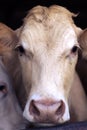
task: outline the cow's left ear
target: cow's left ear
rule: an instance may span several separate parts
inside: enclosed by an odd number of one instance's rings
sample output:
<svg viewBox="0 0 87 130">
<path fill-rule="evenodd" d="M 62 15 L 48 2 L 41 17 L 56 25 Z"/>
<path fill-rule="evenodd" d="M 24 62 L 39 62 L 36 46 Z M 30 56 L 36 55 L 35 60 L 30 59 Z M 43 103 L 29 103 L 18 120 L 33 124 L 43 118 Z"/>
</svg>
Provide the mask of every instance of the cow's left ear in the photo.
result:
<svg viewBox="0 0 87 130">
<path fill-rule="evenodd" d="M 15 47 L 18 42 L 18 37 L 16 33 L 16 32 L 6 25 L 2 23 L 0 23 L 0 55 L 5 54 L 6 54 L 11 51 L 12 51 L 13 47 L 14 49 Z"/>
<path fill-rule="evenodd" d="M 87 28 L 81 32 L 78 39 L 82 52 L 82 54 L 83 58 L 87 59 Z"/>
</svg>

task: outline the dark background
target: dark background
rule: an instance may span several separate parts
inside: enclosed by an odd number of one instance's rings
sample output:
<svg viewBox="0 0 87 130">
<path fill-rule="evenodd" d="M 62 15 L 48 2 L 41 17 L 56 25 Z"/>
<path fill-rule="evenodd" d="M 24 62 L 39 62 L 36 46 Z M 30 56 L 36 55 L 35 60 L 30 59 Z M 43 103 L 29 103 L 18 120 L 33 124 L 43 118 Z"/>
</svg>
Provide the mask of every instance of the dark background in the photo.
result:
<svg viewBox="0 0 87 130">
<path fill-rule="evenodd" d="M 87 11 L 87 7 L 86 0 L 10 0 L 12 1 L 8 0 L 0 0 L 0 22 L 2 22 L 14 29 L 15 29 L 21 26 L 21 25 L 23 21 L 23 19 L 26 15 L 28 10 L 37 5 L 49 6 L 53 4 L 57 4 L 65 7 L 71 11 L 75 13 L 79 13 L 78 17 L 76 18 L 74 18 L 76 25 L 81 27 L 83 29 L 87 27 L 87 17 L 86 15 Z"/>
</svg>

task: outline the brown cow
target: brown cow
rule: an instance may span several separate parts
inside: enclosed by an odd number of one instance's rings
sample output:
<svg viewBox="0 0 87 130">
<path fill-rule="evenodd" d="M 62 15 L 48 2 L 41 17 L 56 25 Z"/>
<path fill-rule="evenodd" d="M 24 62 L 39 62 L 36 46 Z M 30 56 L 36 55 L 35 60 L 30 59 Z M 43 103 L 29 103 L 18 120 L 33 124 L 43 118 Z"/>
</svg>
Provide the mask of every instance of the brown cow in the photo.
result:
<svg viewBox="0 0 87 130">
<path fill-rule="evenodd" d="M 83 54 L 82 52 L 84 59 L 87 59 L 87 29 L 85 29 L 83 33 L 79 36 L 79 42 L 81 43 L 81 47 Z"/>
<path fill-rule="evenodd" d="M 17 60 L 16 64 L 14 60 L 10 62 L 14 62 L 13 69 L 18 70 L 19 74 L 20 75 L 16 77 L 21 77 L 21 72 L 22 70 L 22 75 L 24 87 L 23 86 L 24 91 L 22 91 L 22 85 L 20 91 L 24 92 L 25 90 L 25 95 L 21 94 L 21 99 L 25 100 L 23 101 L 24 110 L 23 114 L 25 118 L 31 122 L 39 124 L 48 124 L 50 125 L 55 124 L 62 123 L 70 119 L 69 109 L 70 107 L 71 119 L 72 120 L 74 119 L 79 121 L 87 119 L 86 101 L 86 97 L 79 79 L 77 75 L 76 77 L 75 71 L 75 67 L 77 62 L 78 56 L 78 48 L 80 48 L 80 44 L 78 42 L 79 35 L 80 35 L 84 32 L 80 28 L 76 27 L 72 19 L 72 16 L 76 16 L 63 7 L 54 5 L 48 8 L 46 7 L 38 6 L 32 9 L 25 18 L 23 26 L 15 32 L 14 31 L 12 32 L 15 36 L 18 31 L 18 38 L 19 40 L 17 44 L 17 46 L 15 42 L 11 42 L 10 47 L 14 48 L 19 51 L 18 52 L 18 58 L 17 56 L 16 51 L 14 55 L 16 55 L 13 59 Z M 9 45 L 9 41 L 7 36 L 7 40 L 5 39 L 3 44 L 6 46 L 6 44 Z M 79 102 L 80 99 L 82 106 L 76 106 L 77 102 Z M 11 41 L 14 41 L 15 39 L 12 34 L 11 36 L 10 34 Z M 1 37 L 1 42 L 3 42 L 3 37 Z M 77 86 L 78 89 L 74 88 Z M 5 62 L 7 63 L 9 60 Z M 9 48 L 9 46 L 6 47 Z M 17 79 L 20 80 L 20 78 Z M 8 53 L 10 56 L 9 52 Z M 71 116 L 74 115 L 73 117 Z"/>
<path fill-rule="evenodd" d="M 14 51 L 14 49 L 17 43 L 18 43 L 18 39 L 16 35 L 15 31 L 14 31 L 10 28 L 5 25 L 6 24 L 0 23 L 0 54 L 3 58 L 3 62 L 8 70 L 9 73 L 13 80 L 14 87 L 17 95 L 19 99 L 20 97 L 20 95 L 24 95 L 25 89 L 24 91 L 24 87 L 22 87 L 23 84 L 22 81 L 21 73 L 21 69 L 18 57 L 16 51 Z M 22 102 L 22 99 L 20 100 L 22 103 L 22 105 L 24 101 L 25 103 L 24 97 Z M 21 89 L 22 88 L 22 91 L 20 91 Z M 20 84 L 21 81 L 21 85 Z"/>
</svg>

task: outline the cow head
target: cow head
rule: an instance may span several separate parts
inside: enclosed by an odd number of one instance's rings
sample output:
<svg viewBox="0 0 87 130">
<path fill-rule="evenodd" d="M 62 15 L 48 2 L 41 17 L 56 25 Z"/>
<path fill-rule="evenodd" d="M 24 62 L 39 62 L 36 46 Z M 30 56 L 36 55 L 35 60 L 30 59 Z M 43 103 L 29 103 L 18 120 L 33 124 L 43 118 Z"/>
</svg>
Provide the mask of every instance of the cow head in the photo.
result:
<svg viewBox="0 0 87 130">
<path fill-rule="evenodd" d="M 13 81 L 13 85 L 15 88 L 16 93 L 18 98 L 19 98 L 21 104 L 21 102 L 23 102 L 20 96 L 22 94 L 26 91 L 23 89 L 25 87 L 22 87 L 22 80 L 21 73 L 21 69 L 18 57 L 17 55 L 18 55 L 16 51 L 15 52 L 15 47 L 17 44 L 19 40 L 18 39 L 17 35 L 18 35 L 18 31 L 19 29 L 17 30 L 15 31 L 10 28 L 4 24 L 2 23 L 0 23 L 0 56 L 2 56 L 2 58 L 3 62 L 6 67 L 6 68 L 9 73 L 9 74 L 11 77 Z M 21 81 L 21 86 L 20 84 Z M 17 33 L 15 32 L 17 31 Z"/>
<path fill-rule="evenodd" d="M 71 17 L 75 15 L 66 9 L 60 6 L 52 6 L 48 8 L 40 6 L 37 6 L 30 11 L 24 20 L 24 23 L 22 27 L 17 31 L 16 32 L 19 38 L 19 42 L 18 43 L 15 47 L 16 50 L 18 50 L 19 59 L 21 66 L 22 76 L 25 89 L 27 98 L 25 105 L 23 114 L 25 118 L 31 122 L 35 123 L 46 124 L 55 124 L 62 123 L 70 119 L 69 110 L 69 106 L 68 101 L 70 89 L 73 81 L 75 71 L 75 67 L 77 62 L 78 54 L 78 47 L 79 49 L 80 45 L 78 42 L 78 38 L 81 33 L 82 35 L 82 30 L 76 27 Z M 22 97 L 23 99 L 23 94 Z"/>
<path fill-rule="evenodd" d="M 58 6 L 52 6 L 48 8 L 39 6 L 34 8 L 28 13 L 28 14 L 25 19 L 20 34 L 19 38 L 20 40 L 19 44 L 17 46 L 20 61 L 22 69 L 22 74 L 25 87 L 27 96 L 27 102 L 24 109 L 23 115 L 31 122 L 38 123 L 53 124 L 62 123 L 70 119 L 68 101 L 70 88 L 73 80 L 75 70 L 75 66 L 77 61 L 79 44 L 77 38 L 77 29 L 74 24 L 72 18 L 75 15 L 66 9 L 62 7 Z"/>
<path fill-rule="evenodd" d="M 21 127 L 21 123 L 23 123 L 24 119 L 23 118 L 21 109 L 15 95 L 12 83 L 12 81 L 7 71 L 7 70 L 2 61 L 2 57 L 0 55 L 0 130 L 10 130 L 17 129 L 17 127 Z M 22 124 L 22 127 L 23 127 L 24 124 Z"/>
</svg>

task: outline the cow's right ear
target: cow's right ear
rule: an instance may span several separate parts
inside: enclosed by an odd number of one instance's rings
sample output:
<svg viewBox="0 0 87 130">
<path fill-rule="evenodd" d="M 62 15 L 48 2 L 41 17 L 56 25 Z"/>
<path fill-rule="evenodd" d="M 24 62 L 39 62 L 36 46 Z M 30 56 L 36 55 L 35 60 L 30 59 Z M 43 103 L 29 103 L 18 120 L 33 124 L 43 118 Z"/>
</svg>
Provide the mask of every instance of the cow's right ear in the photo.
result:
<svg viewBox="0 0 87 130">
<path fill-rule="evenodd" d="M 0 55 L 2 55 L 8 53 L 8 52 L 13 50 L 17 44 L 18 42 L 18 37 L 15 31 L 13 30 L 9 27 L 2 23 L 0 23 Z"/>
<path fill-rule="evenodd" d="M 79 42 L 82 52 L 82 54 L 83 58 L 87 59 L 87 28 L 84 30 L 83 30 L 79 37 Z"/>
</svg>

